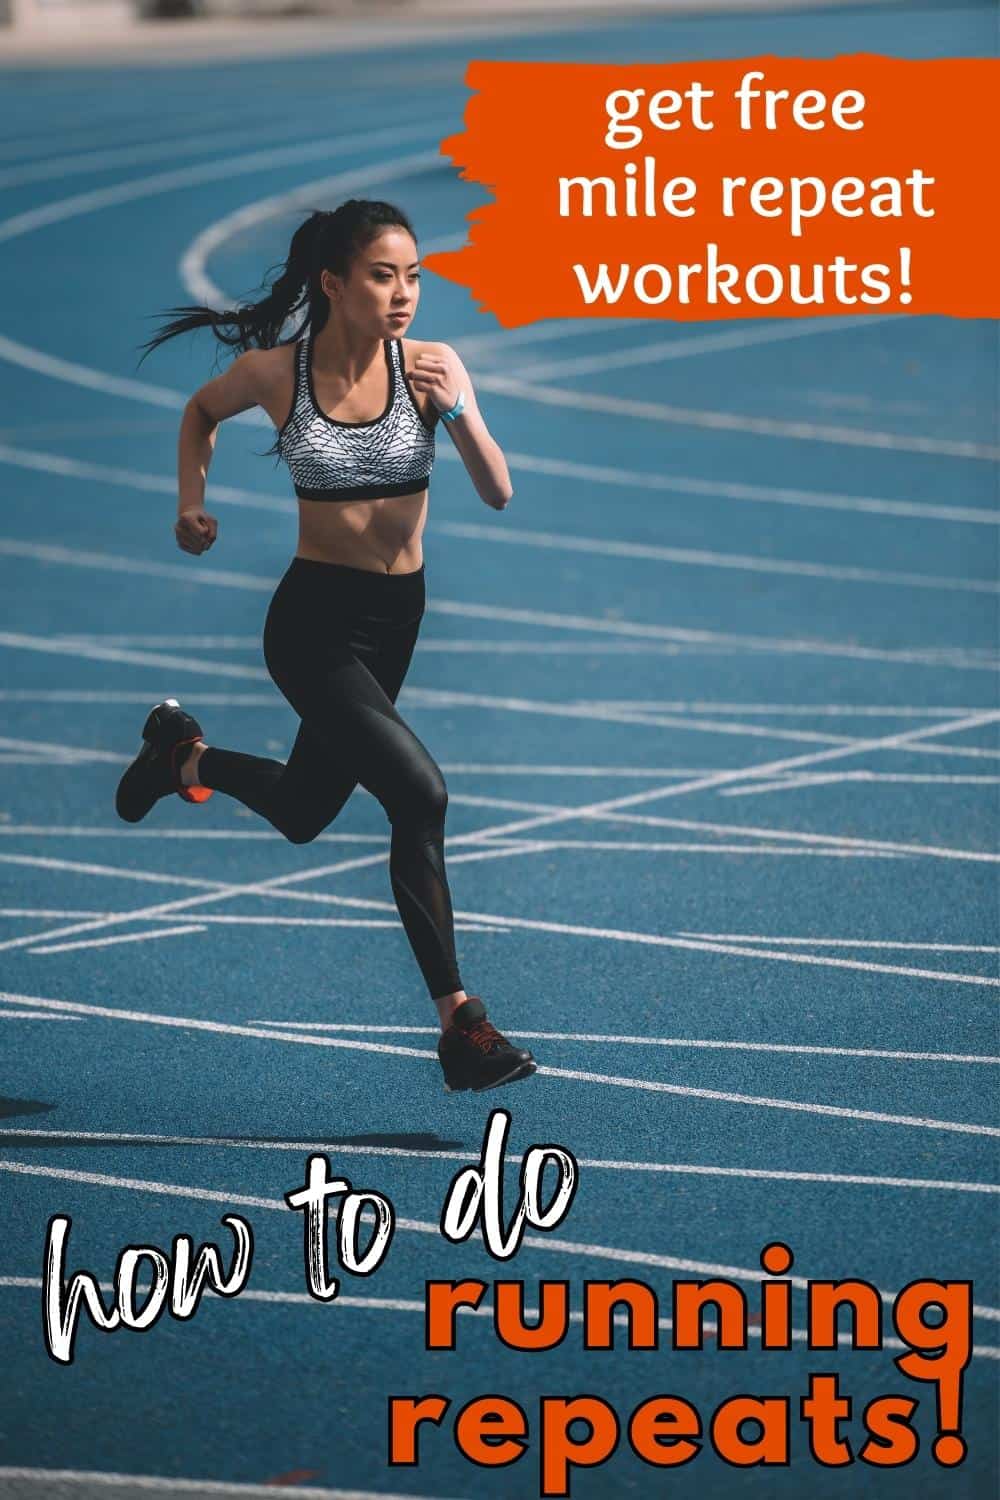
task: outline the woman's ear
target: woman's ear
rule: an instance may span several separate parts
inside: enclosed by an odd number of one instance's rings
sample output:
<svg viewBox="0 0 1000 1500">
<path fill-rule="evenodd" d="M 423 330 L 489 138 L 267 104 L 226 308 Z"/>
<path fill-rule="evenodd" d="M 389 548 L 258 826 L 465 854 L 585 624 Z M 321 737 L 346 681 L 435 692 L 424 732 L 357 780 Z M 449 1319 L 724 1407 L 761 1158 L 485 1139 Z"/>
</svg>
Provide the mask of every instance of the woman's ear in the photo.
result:
<svg viewBox="0 0 1000 1500">
<path fill-rule="evenodd" d="M 326 269 L 321 272 L 320 285 L 323 292 L 334 300 L 339 300 L 342 295 L 343 285 L 342 278 Z"/>
</svg>

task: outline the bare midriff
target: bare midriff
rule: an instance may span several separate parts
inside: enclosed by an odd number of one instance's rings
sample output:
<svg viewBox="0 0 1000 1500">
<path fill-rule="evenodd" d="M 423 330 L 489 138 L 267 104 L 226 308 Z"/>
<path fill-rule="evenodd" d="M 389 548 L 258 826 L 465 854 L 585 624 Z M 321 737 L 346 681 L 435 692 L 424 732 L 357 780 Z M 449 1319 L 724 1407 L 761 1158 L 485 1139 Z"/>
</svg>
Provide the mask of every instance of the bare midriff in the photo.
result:
<svg viewBox="0 0 1000 1500">
<path fill-rule="evenodd" d="M 306 559 L 339 564 L 374 572 L 399 574 L 417 571 L 423 563 L 422 538 L 428 507 L 428 489 L 415 494 L 353 501 L 299 501 L 299 537 L 296 555 Z"/>
</svg>

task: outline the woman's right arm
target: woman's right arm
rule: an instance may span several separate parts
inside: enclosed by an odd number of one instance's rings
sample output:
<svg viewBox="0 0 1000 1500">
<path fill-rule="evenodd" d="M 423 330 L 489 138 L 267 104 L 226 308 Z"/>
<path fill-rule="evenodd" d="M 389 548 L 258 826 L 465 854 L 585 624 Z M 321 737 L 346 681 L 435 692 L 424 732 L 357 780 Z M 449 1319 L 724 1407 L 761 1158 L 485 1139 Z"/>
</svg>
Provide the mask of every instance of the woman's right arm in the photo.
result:
<svg viewBox="0 0 1000 1500">
<path fill-rule="evenodd" d="M 202 386 L 186 404 L 181 422 L 178 445 L 178 516 L 174 531 L 179 548 L 196 556 L 208 549 L 217 537 L 218 523 L 204 508 L 206 479 L 220 423 L 227 418 L 260 404 L 262 384 L 271 365 L 265 365 L 266 351 L 252 350 L 240 355 L 223 374 Z"/>
</svg>

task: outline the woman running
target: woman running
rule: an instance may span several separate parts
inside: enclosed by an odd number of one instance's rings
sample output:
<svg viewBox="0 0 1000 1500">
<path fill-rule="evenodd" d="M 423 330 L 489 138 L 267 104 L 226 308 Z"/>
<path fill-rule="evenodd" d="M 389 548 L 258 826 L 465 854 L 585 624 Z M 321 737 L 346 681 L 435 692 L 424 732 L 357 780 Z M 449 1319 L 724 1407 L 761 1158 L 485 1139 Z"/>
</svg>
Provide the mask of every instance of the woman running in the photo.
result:
<svg viewBox="0 0 1000 1500">
<path fill-rule="evenodd" d="M 447 789 L 438 765 L 394 707 L 415 646 L 426 599 L 422 546 L 438 417 L 444 422 L 482 500 L 502 510 L 512 495 L 507 463 L 483 422 L 465 367 L 449 345 L 401 338 L 419 303 L 419 267 L 414 231 L 404 214 L 385 201 L 349 200 L 332 212 L 315 212 L 295 231 L 283 269 L 261 301 L 228 312 L 187 306 L 145 346 L 148 352 L 176 334 L 208 325 L 223 344 L 242 351 L 225 373 L 203 385 L 187 403 L 180 429 L 177 541 L 182 551 L 199 556 L 216 542 L 218 523 L 204 508 L 206 478 L 220 422 L 257 405 L 278 428 L 274 451 L 288 462 L 299 503 L 299 546 L 269 605 L 262 644 L 269 674 L 302 721 L 287 763 L 205 744 L 200 724 L 173 698 L 153 707 L 142 731 L 143 746 L 117 787 L 116 810 L 129 823 L 139 822 L 159 798 L 175 792 L 189 802 L 204 802 L 218 789 L 260 814 L 294 844 L 312 841 L 334 820 L 359 782 L 380 801 L 391 826 L 390 881 L 399 916 L 442 1023 L 438 1051 L 447 1090 L 482 1090 L 529 1076 L 537 1067 L 530 1051 L 513 1046 L 489 1021 L 481 998 L 466 993 L 459 973 L 443 847 Z M 307 308 L 299 339 L 280 339 L 287 318 Z"/>
</svg>

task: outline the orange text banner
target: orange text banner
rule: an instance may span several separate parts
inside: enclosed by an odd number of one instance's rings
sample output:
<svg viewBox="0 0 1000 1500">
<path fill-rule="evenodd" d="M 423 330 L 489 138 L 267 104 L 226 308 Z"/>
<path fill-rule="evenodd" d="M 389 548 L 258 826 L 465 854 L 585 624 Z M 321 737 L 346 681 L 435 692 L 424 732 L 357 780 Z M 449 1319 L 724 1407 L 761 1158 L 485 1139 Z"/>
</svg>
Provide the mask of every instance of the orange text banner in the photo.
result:
<svg viewBox="0 0 1000 1500">
<path fill-rule="evenodd" d="M 976 317 L 997 316 L 998 215 L 996 186 L 988 165 L 994 157 L 1000 62 L 974 59 L 905 60 L 861 53 L 829 59 L 760 58 L 690 63 L 615 65 L 472 62 L 464 80 L 474 93 L 466 109 L 465 130 L 441 143 L 463 178 L 484 184 L 494 199 L 470 213 L 470 243 L 460 251 L 431 254 L 423 263 L 436 273 L 467 288 L 506 328 L 555 317 L 647 317 L 685 320 L 900 312 Z"/>
</svg>

